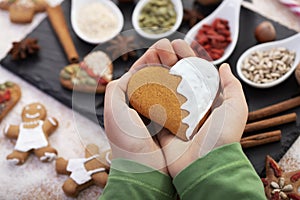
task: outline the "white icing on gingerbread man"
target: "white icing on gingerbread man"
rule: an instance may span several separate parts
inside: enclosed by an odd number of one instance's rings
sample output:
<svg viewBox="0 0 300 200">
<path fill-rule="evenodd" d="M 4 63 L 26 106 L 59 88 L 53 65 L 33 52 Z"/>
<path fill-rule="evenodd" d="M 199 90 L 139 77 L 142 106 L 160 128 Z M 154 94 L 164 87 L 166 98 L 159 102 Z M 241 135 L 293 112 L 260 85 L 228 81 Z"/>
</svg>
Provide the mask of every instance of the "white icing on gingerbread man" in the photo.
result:
<svg viewBox="0 0 300 200">
<path fill-rule="evenodd" d="M 50 145 L 48 141 L 48 137 L 58 126 L 58 121 L 54 118 L 50 118 L 46 119 L 47 112 L 43 105 L 38 103 L 33 103 L 28 105 L 23 109 L 22 114 L 22 122 L 19 126 L 13 125 L 9 125 L 5 127 L 4 134 L 8 137 L 13 139 L 17 139 L 14 151 L 6 157 L 9 160 L 13 160 L 15 164 L 23 164 L 29 155 L 30 151 L 32 151 L 39 157 L 41 161 L 51 161 L 57 156 L 57 151 L 52 147 Z"/>
<path fill-rule="evenodd" d="M 70 177 L 78 184 L 83 184 L 91 180 L 92 179 L 91 175 L 98 172 L 104 172 L 105 170 L 106 169 L 102 167 L 91 170 L 88 171 L 85 167 L 85 163 L 91 160 L 95 159 L 100 156 L 99 155 L 95 155 L 88 158 L 70 159 L 67 166 L 67 171 L 71 172 L 71 173 Z"/>
</svg>

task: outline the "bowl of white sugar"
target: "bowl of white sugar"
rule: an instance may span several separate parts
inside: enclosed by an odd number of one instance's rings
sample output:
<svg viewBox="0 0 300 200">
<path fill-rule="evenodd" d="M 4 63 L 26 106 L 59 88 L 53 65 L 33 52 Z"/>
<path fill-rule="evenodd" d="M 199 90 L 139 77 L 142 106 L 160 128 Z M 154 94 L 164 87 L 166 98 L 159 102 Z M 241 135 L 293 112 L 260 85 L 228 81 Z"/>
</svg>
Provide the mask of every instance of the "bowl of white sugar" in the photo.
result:
<svg viewBox="0 0 300 200">
<path fill-rule="evenodd" d="M 77 35 L 79 37 L 86 42 L 93 44 L 97 44 L 104 43 L 110 40 L 120 33 L 123 27 L 124 23 L 124 18 L 122 13 L 116 4 L 109 0 L 72 0 L 71 13 L 71 22 L 73 29 Z"/>
</svg>

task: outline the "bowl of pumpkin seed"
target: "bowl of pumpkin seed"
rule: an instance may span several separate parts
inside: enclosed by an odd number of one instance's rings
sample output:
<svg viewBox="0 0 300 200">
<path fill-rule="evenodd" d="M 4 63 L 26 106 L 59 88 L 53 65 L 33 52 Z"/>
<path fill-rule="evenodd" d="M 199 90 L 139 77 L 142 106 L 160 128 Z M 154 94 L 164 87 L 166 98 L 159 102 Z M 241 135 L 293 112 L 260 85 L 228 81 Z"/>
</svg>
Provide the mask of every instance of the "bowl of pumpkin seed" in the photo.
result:
<svg viewBox="0 0 300 200">
<path fill-rule="evenodd" d="M 145 38 L 152 39 L 158 39 L 166 37 L 172 34 L 177 31 L 177 30 L 181 24 L 183 16 L 183 6 L 181 0 L 140 0 L 134 9 L 132 17 L 132 23 L 134 28 L 138 34 Z"/>
</svg>

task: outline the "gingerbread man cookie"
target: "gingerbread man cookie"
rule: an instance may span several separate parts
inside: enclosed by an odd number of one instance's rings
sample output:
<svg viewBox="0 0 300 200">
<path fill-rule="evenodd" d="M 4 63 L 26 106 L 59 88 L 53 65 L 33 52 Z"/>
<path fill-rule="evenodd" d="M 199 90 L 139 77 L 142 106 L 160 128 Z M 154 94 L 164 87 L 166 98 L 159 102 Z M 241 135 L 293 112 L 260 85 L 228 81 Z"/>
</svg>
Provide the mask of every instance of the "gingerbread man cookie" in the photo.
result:
<svg viewBox="0 0 300 200">
<path fill-rule="evenodd" d="M 7 82 L 0 84 L 0 122 L 9 112 L 16 104 L 19 100 L 21 96 L 21 92 L 20 88 L 17 84 L 7 81 Z"/>
<path fill-rule="evenodd" d="M 9 11 L 10 17 L 11 22 L 18 23 L 30 23 L 37 12 L 44 12 L 46 9 L 48 5 L 46 1 L 44 0 L 0 0 L 0 8 Z"/>
<path fill-rule="evenodd" d="M 62 158 L 57 158 L 56 163 L 56 169 L 57 173 L 71 175 L 64 183 L 62 187 L 63 190 L 67 196 L 76 197 L 79 193 L 81 191 L 94 184 L 103 187 L 105 186 L 108 178 L 108 172 L 110 168 L 110 162 L 111 152 L 110 150 L 100 153 L 97 145 L 93 144 L 89 144 L 86 148 L 85 153 L 85 158 L 72 159 L 68 160 L 68 161 Z"/>
<path fill-rule="evenodd" d="M 45 108 L 42 104 L 38 103 L 33 103 L 26 106 L 25 107 L 22 112 L 22 123 L 19 125 L 7 125 L 4 129 L 4 133 L 6 137 L 13 139 L 17 139 L 15 147 L 13 152 L 7 156 L 7 159 L 15 164 L 23 164 L 28 157 L 31 151 L 42 161 L 45 162 L 51 161 L 56 158 L 57 152 L 53 147 L 51 147 L 48 141 L 48 137 L 58 126 L 58 122 L 55 118 L 51 117 L 46 118 L 47 112 Z"/>
</svg>

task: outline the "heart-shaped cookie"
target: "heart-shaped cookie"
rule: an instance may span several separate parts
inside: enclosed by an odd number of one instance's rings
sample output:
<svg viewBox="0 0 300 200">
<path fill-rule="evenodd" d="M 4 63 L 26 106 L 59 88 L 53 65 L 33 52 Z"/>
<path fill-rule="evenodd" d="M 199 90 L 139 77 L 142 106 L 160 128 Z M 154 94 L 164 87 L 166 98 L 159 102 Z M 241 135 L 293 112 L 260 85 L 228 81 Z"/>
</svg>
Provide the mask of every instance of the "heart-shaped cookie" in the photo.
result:
<svg viewBox="0 0 300 200">
<path fill-rule="evenodd" d="M 97 93 L 104 93 L 106 88 L 107 83 L 112 80 L 113 72 L 113 66 L 111 61 L 109 57 L 104 52 L 100 51 L 96 51 L 87 55 L 81 63 L 77 64 L 72 64 L 65 67 L 61 70 L 60 75 L 60 82 L 65 88 L 82 92 Z"/>
<path fill-rule="evenodd" d="M 182 59 L 169 69 L 165 67 L 157 66 L 148 66 L 141 69 L 132 76 L 128 84 L 127 91 L 127 96 L 132 107 L 139 113 L 166 128 L 172 133 L 183 140 L 190 140 L 199 129 L 209 114 L 212 105 L 219 91 L 219 77 L 218 70 L 209 62 L 203 59 L 195 57 L 190 57 Z"/>
<path fill-rule="evenodd" d="M 0 84 L 0 122 L 16 104 L 19 100 L 21 96 L 21 92 L 20 88 L 17 84 L 10 82 L 7 81 L 7 82 Z"/>
</svg>

